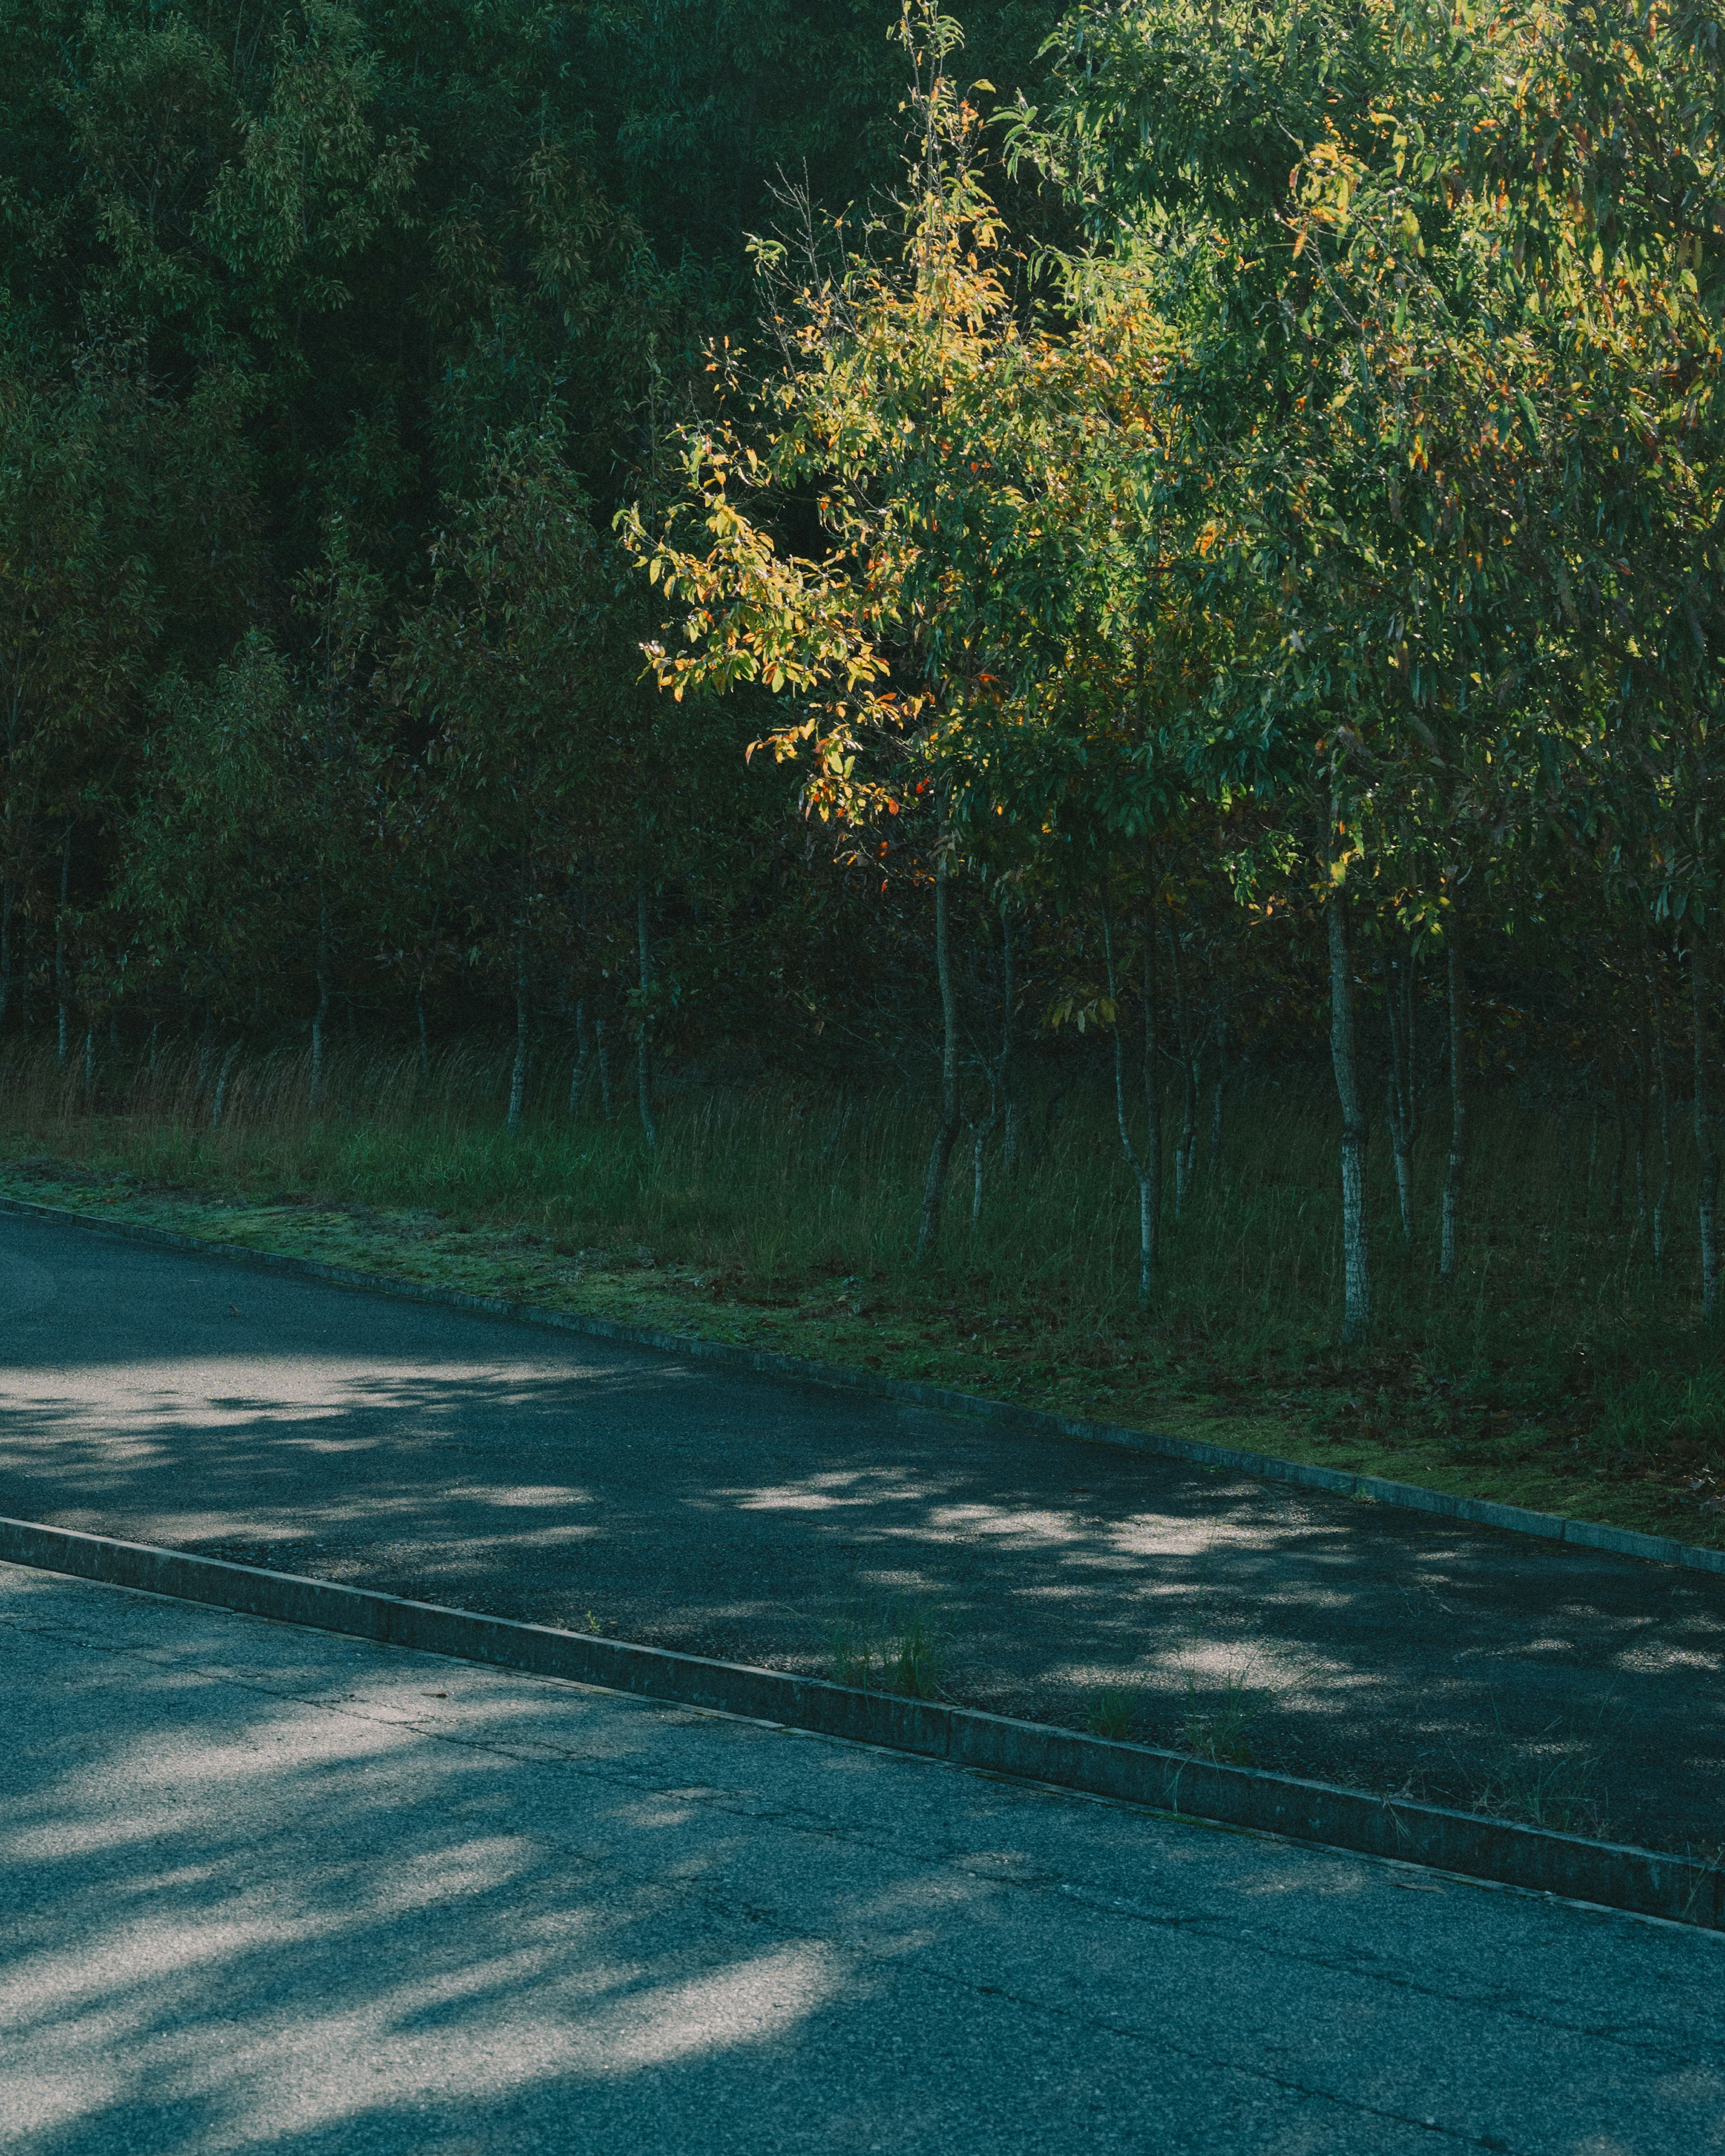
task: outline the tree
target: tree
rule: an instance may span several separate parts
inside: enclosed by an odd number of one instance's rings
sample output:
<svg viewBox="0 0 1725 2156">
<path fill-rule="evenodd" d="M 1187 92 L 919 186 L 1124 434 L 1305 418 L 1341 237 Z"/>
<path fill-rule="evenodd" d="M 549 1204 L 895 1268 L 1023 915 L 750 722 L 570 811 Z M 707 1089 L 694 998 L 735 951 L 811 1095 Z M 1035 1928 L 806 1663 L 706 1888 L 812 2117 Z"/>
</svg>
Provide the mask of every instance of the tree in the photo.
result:
<svg viewBox="0 0 1725 2156">
<path fill-rule="evenodd" d="M 760 249 L 779 341 L 779 366 L 751 393 L 727 348 L 713 360 L 742 416 L 684 434 L 685 493 L 655 533 L 634 509 L 624 526 L 651 578 L 682 604 L 682 649 L 649 648 L 660 684 L 673 695 L 757 684 L 797 708 L 765 737 L 777 758 L 805 765 L 804 807 L 847 829 L 921 807 L 941 1021 L 939 1107 L 918 1230 L 919 1260 L 937 1247 L 950 1158 L 962 1127 L 959 1021 L 949 891 L 962 860 L 973 737 L 992 724 L 1033 626 L 1049 607 L 1045 551 L 1024 542 L 1034 526 L 1034 501 L 1058 482 L 1045 390 L 1054 344 L 1021 321 L 1009 284 L 999 221 L 975 161 L 977 117 L 948 72 L 960 33 L 926 0 L 906 6 L 901 33 L 913 64 L 916 152 L 893 227 L 875 226 L 826 274 L 816 256 L 793 285 L 782 245 Z M 773 525 L 818 534 L 815 553 L 787 551 Z"/>
</svg>

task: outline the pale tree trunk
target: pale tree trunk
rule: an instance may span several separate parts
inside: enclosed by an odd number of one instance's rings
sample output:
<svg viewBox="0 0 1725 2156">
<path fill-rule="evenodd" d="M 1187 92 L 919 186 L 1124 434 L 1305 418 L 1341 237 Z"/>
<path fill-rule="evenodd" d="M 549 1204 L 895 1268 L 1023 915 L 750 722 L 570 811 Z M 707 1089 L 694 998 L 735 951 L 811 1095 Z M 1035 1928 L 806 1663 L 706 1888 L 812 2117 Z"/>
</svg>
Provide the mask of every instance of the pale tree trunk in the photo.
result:
<svg viewBox="0 0 1725 2156">
<path fill-rule="evenodd" d="M 512 1067 L 506 1127 L 511 1137 L 519 1133 L 523 1112 L 529 1055 L 530 1015 L 526 936 L 518 934 L 516 954 L 515 999 L 516 1003 L 516 1046 Z"/>
<path fill-rule="evenodd" d="M 1391 1142 L 1401 1225 L 1405 1244 L 1411 1245 L 1413 1239 L 1412 1164 L 1420 1129 L 1420 1105 L 1416 1072 L 1416 1042 L 1415 959 L 1410 952 L 1400 960 L 1384 956 L 1385 998 L 1391 1053 L 1388 1088 L 1388 1125 Z"/>
<path fill-rule="evenodd" d="M 1450 1145 L 1442 1199 L 1440 1270 L 1444 1280 L 1454 1280 L 1457 1268 L 1460 1219 L 1466 1165 L 1465 1021 L 1466 1018 L 1464 959 L 1459 911 L 1452 906 L 1445 931 L 1446 983 L 1450 1091 Z"/>
<path fill-rule="evenodd" d="M 652 983 L 652 971 L 648 895 L 644 875 L 638 881 L 637 913 L 639 983 L 642 1000 L 637 1059 L 639 1109 L 644 1135 L 649 1151 L 656 1151 L 660 1138 L 652 1101 L 653 1075 L 650 1027 L 648 999 Z"/>
<path fill-rule="evenodd" d="M 1123 1153 L 1138 1185 L 1140 1241 L 1138 1300 L 1147 1310 L 1152 1301 L 1159 1240 L 1162 1178 L 1160 1096 L 1157 1035 L 1153 921 L 1144 923 L 1142 998 L 1144 1018 L 1142 1084 L 1147 1123 L 1145 1146 L 1142 1154 L 1133 1141 L 1127 1105 L 1124 1039 L 1117 984 L 1111 922 L 1105 896 L 1101 911 L 1107 988 L 1115 1014 L 1112 1033 L 1117 1125 Z"/>
<path fill-rule="evenodd" d="M 942 816 L 935 865 L 935 957 L 942 1024 L 941 1116 L 927 1163 L 914 1263 L 924 1264 L 938 1244 L 947 1169 L 961 1125 L 958 1077 L 958 1018 L 950 946 L 949 871 Z"/>
<path fill-rule="evenodd" d="M 86 1025 L 84 1061 L 84 1084 L 86 1098 L 93 1094 L 95 1083 L 94 1021 Z"/>
<path fill-rule="evenodd" d="M 1195 1163 L 1199 1093 L 1199 1057 L 1191 1039 L 1177 932 L 1170 921 L 1166 931 L 1176 1046 L 1182 1076 L 1182 1122 L 1175 1152 L 1174 1210 L 1176 1222 L 1182 1219 Z"/>
<path fill-rule="evenodd" d="M 1711 1322 L 1718 1312 L 1719 1291 L 1717 1208 L 1720 1168 L 1716 1143 L 1716 1121 L 1708 1081 L 1710 1054 L 1707 1021 L 1707 967 L 1702 946 L 1697 940 L 1690 948 L 1694 1054 L 1694 1118 L 1698 1157 L 1698 1219 L 1701 1249 L 1703 1321 Z"/>
<path fill-rule="evenodd" d="M 1345 891 L 1338 885 L 1332 892 L 1327 910 L 1332 1007 L 1331 1041 L 1333 1068 L 1343 1117 L 1341 1167 L 1344 1265 L 1343 1343 L 1358 1344 L 1368 1338 L 1372 1323 L 1372 1291 L 1365 1185 L 1368 1127 L 1360 1097 Z"/>
<path fill-rule="evenodd" d="M 983 1164 L 986 1143 L 999 1121 L 1000 1114 L 998 1089 L 991 1086 L 989 1111 L 986 1118 L 977 1122 L 973 1127 L 973 1188 L 970 1224 L 972 1233 L 975 1233 L 979 1224 L 983 1189 Z"/>
<path fill-rule="evenodd" d="M 605 1021 L 602 1015 L 595 1019 L 595 1040 L 597 1070 L 600 1089 L 602 1116 L 608 1124 L 614 1119 L 608 1050 L 606 1039 Z"/>
</svg>

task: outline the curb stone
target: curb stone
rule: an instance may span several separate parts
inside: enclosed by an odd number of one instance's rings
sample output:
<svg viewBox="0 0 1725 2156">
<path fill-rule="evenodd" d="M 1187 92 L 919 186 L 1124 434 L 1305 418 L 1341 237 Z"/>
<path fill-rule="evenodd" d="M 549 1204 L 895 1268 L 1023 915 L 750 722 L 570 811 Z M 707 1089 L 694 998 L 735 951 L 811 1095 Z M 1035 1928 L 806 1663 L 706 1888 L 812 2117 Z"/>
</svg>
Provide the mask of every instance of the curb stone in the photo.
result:
<svg viewBox="0 0 1725 2156">
<path fill-rule="evenodd" d="M 443 1306 L 472 1310 L 518 1322 L 678 1354 L 751 1374 L 772 1375 L 997 1422 L 1029 1433 L 1101 1443 L 1210 1466 L 1584 1548 L 1725 1575 L 1725 1553 L 1645 1533 L 1157 1433 L 1139 1431 L 976 1396 L 952 1389 L 639 1326 L 624 1321 L 565 1312 L 323 1262 L 0 1195 L 0 1213 L 37 1218 L 116 1240 L 141 1242 L 344 1287 Z"/>
<path fill-rule="evenodd" d="M 1057 1786 L 1165 1813 L 1454 1873 L 1704 1928 L 1725 1931 L 1725 1870 L 1690 1859 L 1578 1837 L 959 1707 L 406 1599 L 380 1593 L 27 1522 L 0 1518 L 0 1562 L 388 1644 L 508 1668 L 881 1747 L 1010 1779 Z"/>
</svg>

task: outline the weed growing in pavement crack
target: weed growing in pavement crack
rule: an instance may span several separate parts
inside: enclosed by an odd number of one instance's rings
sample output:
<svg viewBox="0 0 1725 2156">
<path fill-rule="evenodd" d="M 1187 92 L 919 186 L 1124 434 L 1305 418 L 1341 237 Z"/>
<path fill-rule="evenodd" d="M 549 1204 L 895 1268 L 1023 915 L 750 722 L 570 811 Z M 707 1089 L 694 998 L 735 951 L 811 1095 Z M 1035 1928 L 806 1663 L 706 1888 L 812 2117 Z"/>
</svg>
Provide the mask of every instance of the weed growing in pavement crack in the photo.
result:
<svg viewBox="0 0 1725 2156">
<path fill-rule="evenodd" d="M 1136 1687 L 1103 1686 L 1096 1694 L 1086 1716 L 1086 1727 L 1091 1733 L 1119 1742 L 1129 1738 L 1138 1712 L 1141 1695 Z"/>
<path fill-rule="evenodd" d="M 1180 1738 L 1183 1748 L 1194 1754 L 1222 1763 L 1250 1766 L 1254 1760 L 1246 1733 L 1252 1711 L 1245 1680 L 1240 1673 L 1231 1671 L 1224 1680 L 1221 1703 L 1214 1707 L 1203 1706 L 1194 1677 L 1189 1672 L 1184 1681 L 1188 1707 L 1181 1722 Z"/>
<path fill-rule="evenodd" d="M 834 1625 L 830 1636 L 834 1681 L 860 1689 L 890 1691 L 923 1699 L 937 1697 L 944 1645 L 932 1614 L 918 1607 L 891 1604 L 882 1609 L 852 1608 Z"/>
<path fill-rule="evenodd" d="M 1554 1738 L 1555 1723 L 1531 1743 L 1516 1743 L 1505 1732 L 1500 1718 L 1498 1754 L 1475 1809 L 1483 1813 L 1550 1830 L 1597 1835 L 1604 1830 L 1604 1807 L 1597 1784 L 1604 1750 L 1595 1737 Z"/>
</svg>

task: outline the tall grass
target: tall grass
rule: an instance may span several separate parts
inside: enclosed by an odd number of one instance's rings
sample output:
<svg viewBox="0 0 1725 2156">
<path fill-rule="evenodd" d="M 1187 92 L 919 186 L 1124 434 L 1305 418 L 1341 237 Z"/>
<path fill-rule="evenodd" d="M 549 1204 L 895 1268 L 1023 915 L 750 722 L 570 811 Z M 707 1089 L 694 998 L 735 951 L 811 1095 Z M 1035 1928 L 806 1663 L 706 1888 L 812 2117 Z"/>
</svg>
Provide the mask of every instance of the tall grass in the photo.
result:
<svg viewBox="0 0 1725 2156">
<path fill-rule="evenodd" d="M 11 1050 L 0 1064 L 11 1153 L 44 1152 L 158 1184 L 438 1214 L 464 1224 L 511 1224 L 567 1246 L 640 1247 L 725 1276 L 763 1299 L 834 1279 L 946 1317 L 1064 1334 L 1069 1351 L 1201 1360 L 1224 1376 L 1337 1358 L 1342 1283 L 1334 1098 L 1318 1074 L 1243 1086 L 1231 1099 L 1219 1154 L 1203 1147 L 1182 1219 L 1169 1190 L 1157 1301 L 1147 1321 L 1137 1306 L 1136 1198 L 1100 1083 L 1059 1105 L 1030 1102 L 1017 1173 L 1006 1173 L 997 1138 L 984 1151 L 981 1206 L 973 1221 L 969 1149 L 959 1149 L 938 1262 L 919 1274 L 910 1264 L 932 1110 L 921 1096 L 798 1086 L 670 1091 L 662 1105 L 659 1150 L 649 1152 L 633 1115 L 567 1112 L 568 1066 L 541 1069 L 519 1133 L 504 1130 L 509 1056 L 486 1044 L 463 1044 L 421 1062 L 408 1050 L 333 1053 L 316 1110 L 305 1054 L 280 1050 L 233 1059 L 180 1046 L 87 1076 L 81 1061 Z M 1671 1249 L 1656 1270 L 1630 1158 L 1613 1194 L 1615 1136 L 1500 1096 L 1476 1107 L 1461 1276 L 1444 1284 L 1435 1272 L 1442 1136 L 1429 1136 L 1416 1165 L 1417 1235 L 1403 1243 L 1387 1142 L 1373 1147 L 1369 1178 L 1379 1325 L 1367 1362 L 1425 1360 L 1433 1370 L 1487 1372 L 1535 1390 L 1573 1382 L 1578 1361 L 1622 1389 L 1666 1361 L 1692 1366 L 1698 1353 L 1693 1158 L 1681 1151 L 1666 1205 Z M 1656 1418 L 1671 1404 L 1648 1395 L 1637 1412 Z"/>
</svg>

